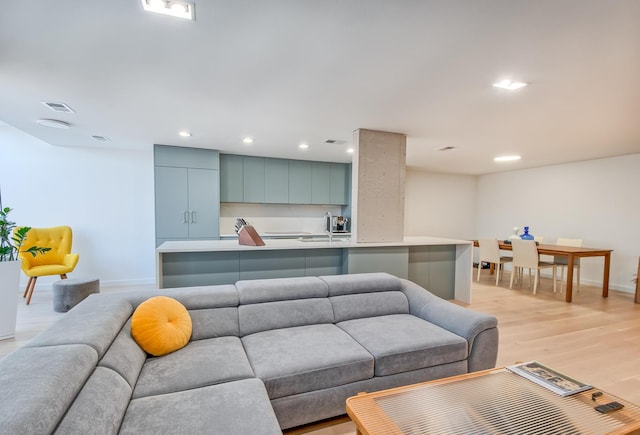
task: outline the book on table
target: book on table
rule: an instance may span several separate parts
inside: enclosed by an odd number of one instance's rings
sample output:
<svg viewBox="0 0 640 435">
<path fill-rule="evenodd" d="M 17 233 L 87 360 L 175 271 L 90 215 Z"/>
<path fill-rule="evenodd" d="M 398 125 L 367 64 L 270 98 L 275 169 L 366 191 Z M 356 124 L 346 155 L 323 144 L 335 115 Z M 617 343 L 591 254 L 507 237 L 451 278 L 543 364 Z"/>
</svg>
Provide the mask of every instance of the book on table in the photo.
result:
<svg viewBox="0 0 640 435">
<path fill-rule="evenodd" d="M 574 379 L 544 365 L 536 361 L 530 361 L 523 363 L 505 367 L 510 371 L 534 382 L 562 396 L 567 396 L 591 389 L 594 387 Z"/>
</svg>

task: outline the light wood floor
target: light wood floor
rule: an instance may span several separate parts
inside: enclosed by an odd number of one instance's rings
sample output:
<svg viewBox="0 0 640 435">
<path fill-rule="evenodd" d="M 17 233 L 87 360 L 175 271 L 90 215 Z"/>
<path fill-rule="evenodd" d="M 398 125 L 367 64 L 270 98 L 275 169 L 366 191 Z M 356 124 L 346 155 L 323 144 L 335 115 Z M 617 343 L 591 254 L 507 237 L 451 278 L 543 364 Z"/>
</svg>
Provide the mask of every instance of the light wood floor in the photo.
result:
<svg viewBox="0 0 640 435">
<path fill-rule="evenodd" d="M 608 299 L 603 299 L 599 288 L 582 286 L 580 292 L 574 294 L 573 303 L 566 303 L 562 294 L 553 294 L 551 280 L 543 279 L 535 297 L 526 286 L 520 289 L 508 290 L 508 273 L 499 287 L 495 286 L 495 278 L 483 271 L 480 283 L 473 282 L 473 300 L 471 305 L 460 304 L 475 310 L 495 315 L 499 323 L 500 341 L 497 366 L 511 365 L 517 361 L 538 360 L 558 370 L 634 403 L 640 404 L 640 304 L 634 304 L 634 295 L 611 290 Z M 0 341 L 0 357 L 16 349 L 64 314 L 53 312 L 50 292 L 36 291 L 30 306 L 26 307 L 20 296 L 16 339 Z M 315 435 L 355 435 L 355 426 L 345 417 L 334 420 L 288 431 L 286 435 L 308 433 Z M 103 292 L 119 291 L 123 288 L 102 288 Z"/>
</svg>

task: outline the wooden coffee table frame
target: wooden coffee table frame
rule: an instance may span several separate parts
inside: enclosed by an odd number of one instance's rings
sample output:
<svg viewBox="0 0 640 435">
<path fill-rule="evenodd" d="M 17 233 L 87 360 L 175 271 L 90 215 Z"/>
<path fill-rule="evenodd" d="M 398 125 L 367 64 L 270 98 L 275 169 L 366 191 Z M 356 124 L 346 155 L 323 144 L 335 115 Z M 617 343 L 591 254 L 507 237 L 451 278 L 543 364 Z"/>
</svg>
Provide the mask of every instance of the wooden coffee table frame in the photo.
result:
<svg viewBox="0 0 640 435">
<path fill-rule="evenodd" d="M 459 382 L 500 372 L 509 372 L 504 368 L 498 368 L 451 377 L 372 393 L 362 393 L 347 399 L 346 404 L 347 413 L 356 426 L 357 435 L 404 435 L 402 431 L 378 404 L 376 399 L 397 395 L 400 393 L 412 391 L 455 382 Z M 636 433 L 640 433 L 640 407 L 616 397 L 597 388 L 593 389 L 562 398 L 562 400 L 581 402 L 586 405 L 591 407 L 613 401 L 617 401 L 626 405 L 622 410 L 616 411 L 616 419 L 626 423 L 623 427 L 613 431 L 604 432 L 612 435 Z M 591 394 L 596 391 L 600 391 L 604 394 L 597 398 L 597 402 L 592 400 Z M 544 390 L 544 388 L 522 378 L 525 382 L 530 382 L 532 389 L 539 388 Z M 464 402 L 464 396 L 459 399 Z"/>
</svg>

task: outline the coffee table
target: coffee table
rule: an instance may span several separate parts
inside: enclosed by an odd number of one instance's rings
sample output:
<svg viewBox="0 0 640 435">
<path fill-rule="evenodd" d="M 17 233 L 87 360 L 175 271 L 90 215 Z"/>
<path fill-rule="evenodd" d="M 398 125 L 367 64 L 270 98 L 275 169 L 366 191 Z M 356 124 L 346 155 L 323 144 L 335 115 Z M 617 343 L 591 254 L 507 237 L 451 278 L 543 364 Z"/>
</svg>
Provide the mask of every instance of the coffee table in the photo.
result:
<svg viewBox="0 0 640 435">
<path fill-rule="evenodd" d="M 504 368 L 478 372 L 372 393 L 363 393 L 347 399 L 346 405 L 347 413 L 355 424 L 358 434 L 376 435 L 433 434 L 583 434 L 619 434 L 640 433 L 640 407 L 596 388 L 569 396 L 563 397 L 543 387 Z M 605 414 L 597 413 L 594 406 L 616 401 L 624 405 L 623 409 Z M 593 392 L 603 392 L 601 396 L 592 399 Z"/>
</svg>

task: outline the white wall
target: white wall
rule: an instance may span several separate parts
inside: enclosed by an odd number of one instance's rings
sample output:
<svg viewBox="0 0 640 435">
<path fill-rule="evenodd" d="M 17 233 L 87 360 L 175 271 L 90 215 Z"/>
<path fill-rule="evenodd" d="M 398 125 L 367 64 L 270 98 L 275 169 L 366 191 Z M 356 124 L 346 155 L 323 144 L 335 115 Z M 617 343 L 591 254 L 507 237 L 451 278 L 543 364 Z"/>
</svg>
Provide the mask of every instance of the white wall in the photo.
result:
<svg viewBox="0 0 640 435">
<path fill-rule="evenodd" d="M 544 242 L 555 243 L 556 237 L 583 238 L 583 246 L 599 248 L 613 249 L 611 264 L 610 288 L 631 292 L 635 287 L 631 281 L 637 270 L 638 258 L 640 254 L 640 234 L 638 227 L 640 208 L 638 193 L 640 186 L 640 153 L 626 156 L 480 176 L 478 180 L 476 237 L 496 237 L 502 239 L 510 235 L 512 227 L 529 225 L 531 234 L 544 236 Z M 599 285 L 602 281 L 602 258 L 582 259 L 582 281 Z"/>
<path fill-rule="evenodd" d="M 475 235 L 475 229 L 477 177 L 473 176 L 431 173 L 407 168 L 406 177 L 405 204 L 405 236 L 431 236 L 462 239 L 472 239 Z"/>
<path fill-rule="evenodd" d="M 102 148 L 91 149 L 69 148 L 52 146 L 0 122 L 0 184 L 3 206 L 14 209 L 10 215 L 17 224 L 38 227 L 68 225 L 72 227 L 74 236 L 73 251 L 80 253 L 80 261 L 70 278 L 100 278 L 101 285 L 146 284 L 155 282 L 153 158 L 151 145 L 148 151 L 127 151 Z M 39 278 L 36 290 L 49 287 L 58 277 Z M 23 275 L 21 285 L 27 284 Z"/>
</svg>

